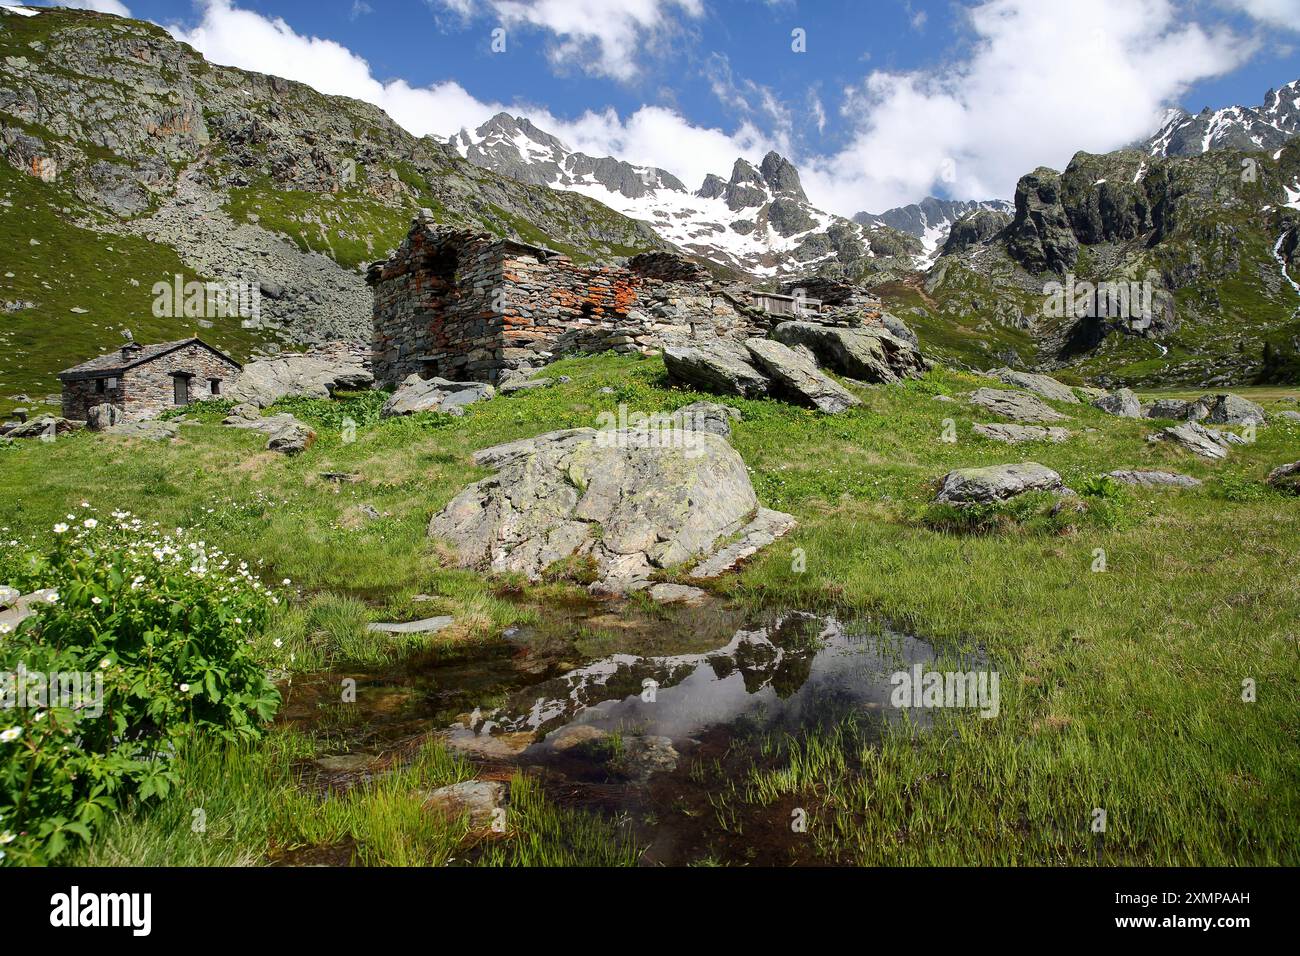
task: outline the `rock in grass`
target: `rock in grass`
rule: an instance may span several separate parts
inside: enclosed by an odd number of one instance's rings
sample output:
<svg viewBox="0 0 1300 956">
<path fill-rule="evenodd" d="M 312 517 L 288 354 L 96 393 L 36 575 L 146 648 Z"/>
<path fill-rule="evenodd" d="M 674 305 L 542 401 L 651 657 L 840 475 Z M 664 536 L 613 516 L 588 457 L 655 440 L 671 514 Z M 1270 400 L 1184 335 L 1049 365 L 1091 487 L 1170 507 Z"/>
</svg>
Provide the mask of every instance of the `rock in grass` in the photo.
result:
<svg viewBox="0 0 1300 956">
<path fill-rule="evenodd" d="M 758 367 L 772 378 L 779 396 L 790 399 L 800 404 L 809 405 L 824 413 L 835 414 L 861 404 L 860 399 L 820 371 L 815 363 L 780 342 L 768 339 L 752 338 L 745 341 L 745 346 Z"/>
<path fill-rule="evenodd" d="M 1277 419 L 1287 421 L 1300 422 L 1300 412 L 1289 410 L 1285 410 L 1280 412 L 1275 413 L 1274 417 Z"/>
<path fill-rule="evenodd" d="M 1063 483 L 1059 474 L 1035 462 L 953 470 L 944 477 L 935 501 L 959 505 L 992 503 L 1009 499 L 1029 491 L 1061 489 Z"/>
<path fill-rule="evenodd" d="M 119 423 L 124 419 L 124 410 L 120 407 L 107 402 L 90 408 L 87 413 L 87 427 L 92 431 L 99 432 Z"/>
<path fill-rule="evenodd" d="M 5 433 L 7 438 L 38 438 L 63 435 L 81 428 L 82 423 L 51 415 L 43 415 L 29 421 L 17 424 Z"/>
<path fill-rule="evenodd" d="M 366 388 L 373 384 L 374 379 L 371 373 L 359 365 L 316 356 L 300 355 L 286 355 L 279 358 L 253 362 L 245 365 L 239 376 L 226 392 L 225 397 L 237 403 L 248 402 L 264 409 L 283 397 L 329 398 L 335 390 Z"/>
<path fill-rule="evenodd" d="M 1050 441 L 1056 443 L 1068 440 L 1072 433 L 1065 428 L 999 423 L 975 424 L 972 429 L 974 433 L 989 439 L 1006 443 L 1018 443 L 1032 441 Z"/>
<path fill-rule="evenodd" d="M 1143 417 L 1155 419 L 1162 419 L 1180 421 L 1190 420 L 1192 416 L 1192 403 L 1184 400 L 1174 399 L 1158 399 L 1143 408 Z"/>
<path fill-rule="evenodd" d="M 144 420 L 142 421 L 126 421 L 112 426 L 106 430 L 105 434 L 121 437 L 134 438 L 151 441 L 167 441 L 176 437 L 179 432 L 179 427 L 174 421 Z"/>
<path fill-rule="evenodd" d="M 758 398 L 766 396 L 771 384 L 769 378 L 755 367 L 748 351 L 735 343 L 719 339 L 691 346 L 669 346 L 664 348 L 663 357 L 669 377 L 673 382 L 716 394 L 735 395 L 747 398 Z"/>
<path fill-rule="evenodd" d="M 916 346 L 890 332 L 883 325 L 854 328 L 827 326 L 811 322 L 791 321 L 780 323 L 773 331 L 773 338 L 790 347 L 806 346 L 813 352 L 819 364 L 842 375 L 869 383 L 893 383 L 925 374 L 931 365 Z"/>
<path fill-rule="evenodd" d="M 1228 449 L 1222 439 L 1221 433 L 1208 429 L 1196 422 L 1189 422 L 1182 425 L 1167 428 L 1156 434 L 1148 437 L 1149 442 L 1169 440 L 1201 456 L 1213 460 L 1221 460 L 1227 457 Z"/>
<path fill-rule="evenodd" d="M 1125 387 L 1092 402 L 1093 406 L 1107 413 L 1118 417 L 1135 418 L 1143 417 L 1141 404 L 1135 393 Z"/>
<path fill-rule="evenodd" d="M 1270 472 L 1266 480 L 1267 484 L 1277 489 L 1296 495 L 1300 495 L 1300 461 L 1278 466 Z"/>
<path fill-rule="evenodd" d="M 295 419 L 291 422 L 286 422 L 270 433 L 267 444 L 267 450 L 288 455 L 294 455 L 302 453 L 313 443 L 316 437 L 316 432 L 308 426 Z"/>
<path fill-rule="evenodd" d="M 1079 404 L 1079 400 L 1072 388 L 1050 376 L 1020 371 L 1005 367 L 987 373 L 1005 384 L 1013 385 L 1047 399 L 1064 403 Z"/>
<path fill-rule="evenodd" d="M 593 565 L 601 590 L 619 594 L 648 579 L 656 568 L 666 568 L 710 555 L 716 545 L 743 530 L 758 507 L 745 463 L 724 439 L 709 433 L 629 429 L 566 429 L 476 452 L 474 462 L 497 473 L 465 488 L 429 523 L 429 535 L 449 542 L 462 566 L 502 573 L 521 573 L 535 580 L 554 563 L 573 558 Z"/>
<path fill-rule="evenodd" d="M 798 524 L 792 515 L 761 507 L 751 522 L 744 527 L 738 539 L 703 561 L 691 570 L 691 576 L 700 579 L 709 579 L 730 571 L 742 562 L 794 528 Z"/>
<path fill-rule="evenodd" d="M 1203 396 L 1195 403 L 1205 409 L 1205 415 L 1196 417 L 1209 424 L 1243 425 L 1264 424 L 1267 416 L 1263 408 L 1255 403 L 1236 395 L 1225 393 Z"/>
<path fill-rule="evenodd" d="M 439 788 L 427 793 L 423 805 L 426 810 L 457 816 L 468 813 L 472 824 L 481 825 L 494 819 L 497 810 L 503 806 L 505 795 L 505 787 L 501 782 L 478 780 L 471 780 Z"/>
<path fill-rule="evenodd" d="M 454 618 L 450 616 L 437 616 L 410 622 L 393 623 L 375 622 L 367 625 L 367 630 L 371 632 L 391 634 L 414 634 L 437 633 L 454 623 Z"/>
<path fill-rule="evenodd" d="M 1168 487 L 1193 488 L 1201 486 L 1202 482 L 1194 477 L 1177 473 L 1155 470 L 1117 470 L 1109 473 L 1109 477 L 1121 483 L 1146 487 Z"/>
<path fill-rule="evenodd" d="M 700 401 L 683 406 L 670 415 L 670 420 L 676 428 L 709 433 L 725 438 L 730 438 L 732 422 L 742 420 L 742 413 L 735 407 L 714 402 Z"/>
<path fill-rule="evenodd" d="M 437 412 L 463 416 L 465 406 L 494 397 L 496 390 L 489 384 L 478 382 L 455 382 L 440 378 L 423 379 L 417 373 L 408 376 L 384 405 L 380 416 L 384 418 L 396 417 L 424 412 Z"/>
<path fill-rule="evenodd" d="M 1067 417 L 1053 409 L 1035 396 L 1026 392 L 981 388 L 970 395 L 970 401 L 1002 417 L 1024 423 L 1038 423 L 1062 420 Z"/>
</svg>

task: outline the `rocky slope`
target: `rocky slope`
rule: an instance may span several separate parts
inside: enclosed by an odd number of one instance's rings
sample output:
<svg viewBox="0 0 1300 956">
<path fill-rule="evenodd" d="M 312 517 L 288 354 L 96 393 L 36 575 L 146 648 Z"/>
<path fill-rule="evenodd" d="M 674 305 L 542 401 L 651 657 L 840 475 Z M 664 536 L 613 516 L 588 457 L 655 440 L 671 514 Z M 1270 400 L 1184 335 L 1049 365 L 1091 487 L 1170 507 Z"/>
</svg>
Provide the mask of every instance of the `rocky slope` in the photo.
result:
<svg viewBox="0 0 1300 956">
<path fill-rule="evenodd" d="M 1076 155 L 1063 173 L 1043 168 L 1022 177 L 1017 188 L 1014 217 L 982 212 L 961 222 L 923 283 L 892 290 L 886 301 L 926 339 L 927 332 L 975 365 L 1004 364 L 1065 368 L 1106 383 L 1188 383 L 1205 385 L 1294 378 L 1300 369 L 1300 288 L 1297 284 L 1297 235 L 1300 231 L 1300 141 L 1293 140 L 1272 154 L 1219 149 L 1193 156 L 1153 157 L 1137 151 Z M 1086 295 L 1087 284 L 1107 283 L 1101 300 Z M 1121 294 L 1133 294 L 1125 312 Z"/>
<path fill-rule="evenodd" d="M 1300 131 L 1300 79 L 1266 94 L 1263 104 L 1257 107 L 1235 106 L 1217 110 L 1205 109 L 1195 116 L 1180 109 L 1171 110 L 1158 130 L 1138 148 L 1149 155 L 1164 157 L 1197 155 L 1214 149 L 1259 150 L 1275 152 Z"/>
<path fill-rule="evenodd" d="M 633 165 L 611 157 L 595 158 L 572 149 L 525 118 L 500 113 L 473 131 L 463 130 L 447 143 L 473 164 L 525 182 L 589 196 L 627 216 L 649 223 L 656 233 L 686 251 L 714 263 L 763 279 L 809 273 L 862 275 L 911 268 L 924 247 L 913 238 L 886 223 L 857 223 L 818 209 L 807 200 L 796 167 L 777 153 L 769 153 L 757 166 L 743 158 L 737 159 L 728 177 L 710 173 L 694 192 L 667 170 Z"/>
<path fill-rule="evenodd" d="M 361 269 L 396 248 L 418 209 L 430 208 L 438 220 L 548 244 L 579 259 L 609 259 L 665 245 L 650 229 L 578 194 L 536 188 L 468 163 L 441 142 L 409 135 L 377 107 L 347 98 L 325 96 L 302 84 L 214 65 L 152 24 L 82 11 L 49 8 L 33 15 L 0 12 L 0 235 L 8 263 L 0 292 L 0 342 L 8 351 L 0 395 L 56 390 L 53 372 L 120 343 L 119 328 L 133 326 L 138 336 L 176 338 L 199 331 L 215 343 L 244 353 L 271 340 L 306 342 L 366 336 L 371 306 Z M 200 326 L 195 318 L 154 316 L 151 287 L 177 273 L 189 280 L 246 280 L 262 290 L 260 329 L 225 318 Z"/>
</svg>

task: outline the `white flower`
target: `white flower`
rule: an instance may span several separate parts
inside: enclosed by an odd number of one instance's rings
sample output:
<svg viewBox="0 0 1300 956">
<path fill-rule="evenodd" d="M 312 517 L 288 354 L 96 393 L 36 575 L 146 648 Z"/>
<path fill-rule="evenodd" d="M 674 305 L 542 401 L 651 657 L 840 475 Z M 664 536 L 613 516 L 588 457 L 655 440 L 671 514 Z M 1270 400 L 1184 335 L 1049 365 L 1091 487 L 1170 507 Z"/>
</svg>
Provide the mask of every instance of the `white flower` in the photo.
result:
<svg viewBox="0 0 1300 956">
<path fill-rule="evenodd" d="M 287 578 L 285 578 L 282 582 L 282 586 L 287 586 L 291 585 L 291 579 Z"/>
<path fill-rule="evenodd" d="M 11 625 L 4 623 L 0 623 L 0 635 L 6 634 L 10 633 L 13 629 Z"/>
<path fill-rule="evenodd" d="M 277 648 L 282 647 L 282 640 L 277 638 L 273 642 L 273 646 Z"/>
<path fill-rule="evenodd" d="M 14 741 L 21 737 L 23 731 L 21 727 L 15 726 L 0 732 L 0 743 L 9 743 Z"/>
<path fill-rule="evenodd" d="M 182 693 L 188 693 L 190 689 L 190 685 L 187 683 L 182 683 L 179 688 Z"/>
<path fill-rule="evenodd" d="M 111 661 L 107 658 L 101 660 L 99 665 L 100 669 L 107 669 L 110 665 Z"/>
<path fill-rule="evenodd" d="M 13 842 L 17 837 L 10 831 L 6 831 L 0 835 L 0 845 L 6 845 Z"/>
<path fill-rule="evenodd" d="M 98 523 L 97 519 L 92 518 L 88 518 L 83 522 L 83 526 L 88 529 L 93 529 L 97 527 Z"/>
<path fill-rule="evenodd" d="M 102 599 L 96 596 L 92 598 L 92 604 L 97 605 L 102 604 Z"/>
<path fill-rule="evenodd" d="M 69 527 L 66 523 L 61 522 L 54 525 L 53 530 L 55 534 L 62 534 L 67 532 Z"/>
</svg>

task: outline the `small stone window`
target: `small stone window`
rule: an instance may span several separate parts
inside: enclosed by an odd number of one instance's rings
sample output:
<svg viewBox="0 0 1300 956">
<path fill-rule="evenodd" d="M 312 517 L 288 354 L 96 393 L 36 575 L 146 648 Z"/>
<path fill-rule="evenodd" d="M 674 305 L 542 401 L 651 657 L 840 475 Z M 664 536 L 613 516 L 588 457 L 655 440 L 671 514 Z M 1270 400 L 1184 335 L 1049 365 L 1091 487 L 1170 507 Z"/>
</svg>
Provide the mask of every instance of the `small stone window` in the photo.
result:
<svg viewBox="0 0 1300 956">
<path fill-rule="evenodd" d="M 95 380 L 95 388 L 96 394 L 104 394 L 107 387 L 107 379 L 101 378 Z"/>
<path fill-rule="evenodd" d="M 217 378 L 211 378 L 209 382 L 210 395 L 214 397 L 220 396 L 221 392 L 221 380 Z"/>
</svg>

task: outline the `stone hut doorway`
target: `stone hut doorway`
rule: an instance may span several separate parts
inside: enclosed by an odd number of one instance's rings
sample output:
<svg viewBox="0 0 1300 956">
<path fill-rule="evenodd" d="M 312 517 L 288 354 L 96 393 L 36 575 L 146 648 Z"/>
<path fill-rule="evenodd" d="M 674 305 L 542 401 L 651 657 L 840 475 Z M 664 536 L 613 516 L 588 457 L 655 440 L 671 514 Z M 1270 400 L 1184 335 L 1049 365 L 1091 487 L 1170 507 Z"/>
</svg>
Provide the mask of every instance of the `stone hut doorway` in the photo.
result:
<svg viewBox="0 0 1300 956">
<path fill-rule="evenodd" d="M 190 403 L 189 390 L 189 376 L 183 373 L 173 374 L 173 404 L 179 406 L 187 405 Z"/>
</svg>

